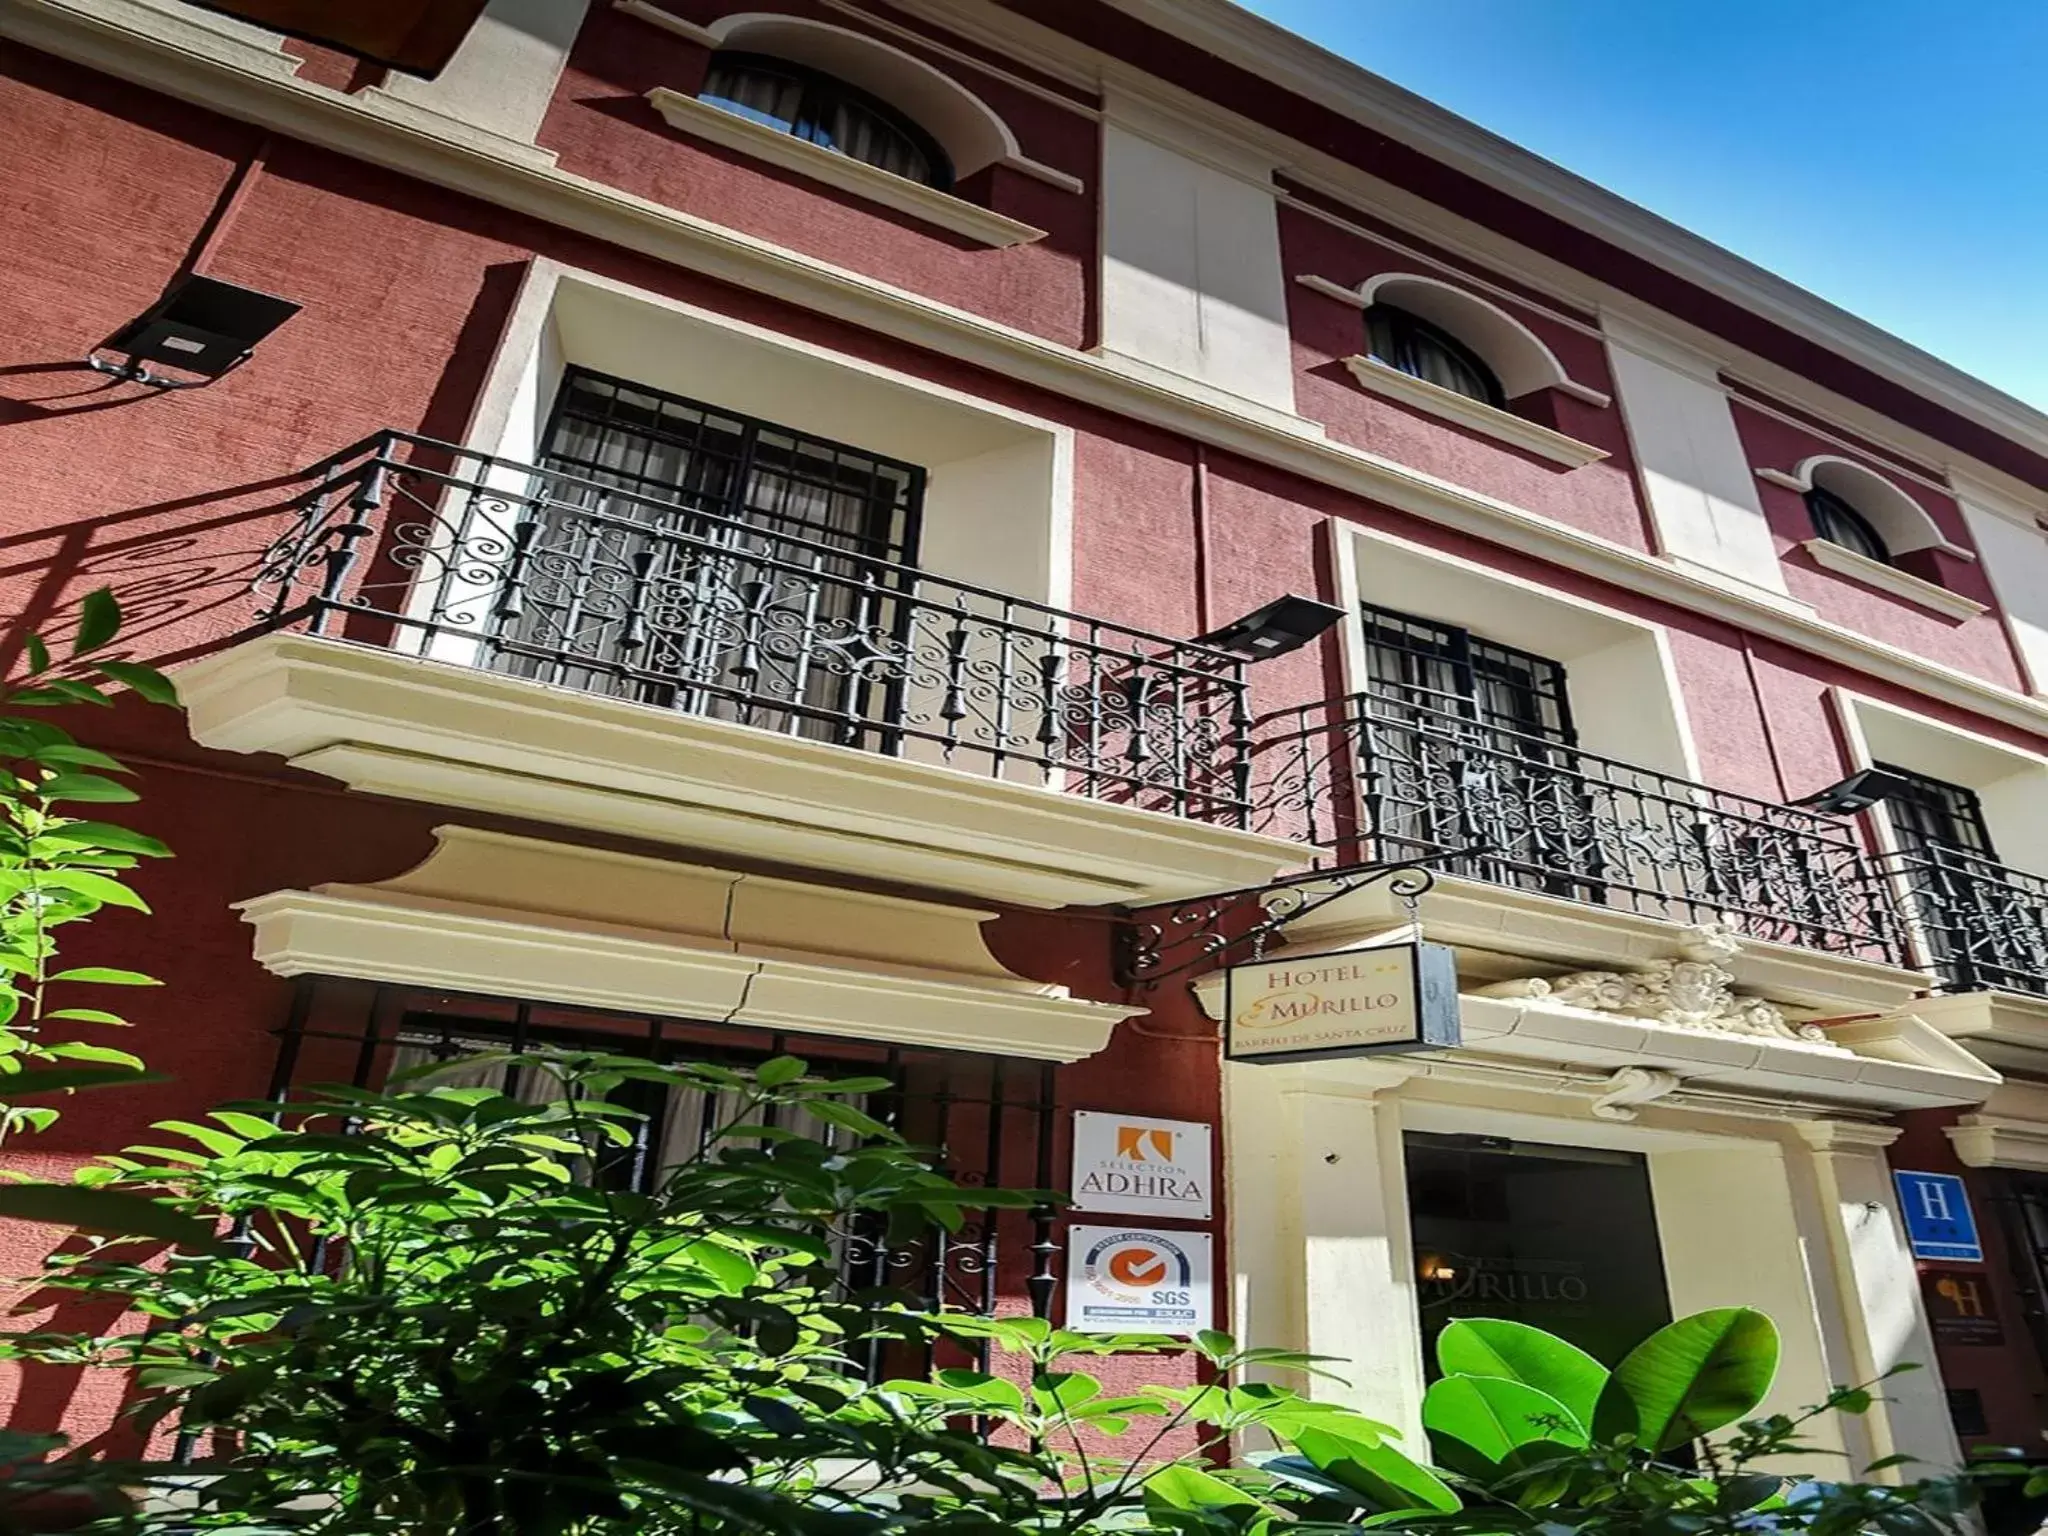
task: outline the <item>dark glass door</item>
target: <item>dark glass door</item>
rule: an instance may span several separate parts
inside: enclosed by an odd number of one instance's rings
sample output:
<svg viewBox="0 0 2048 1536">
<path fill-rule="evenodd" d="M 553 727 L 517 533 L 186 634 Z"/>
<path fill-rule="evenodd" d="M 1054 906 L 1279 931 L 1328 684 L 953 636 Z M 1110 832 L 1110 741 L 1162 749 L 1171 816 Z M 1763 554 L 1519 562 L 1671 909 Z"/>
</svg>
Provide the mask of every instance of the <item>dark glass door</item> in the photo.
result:
<svg viewBox="0 0 2048 1536">
<path fill-rule="evenodd" d="M 1411 1133 L 1405 1138 L 1408 1190 L 1423 1341 L 1433 1374 L 1435 1336 L 1454 1318 L 1489 1317 L 1521 1322 L 1553 1332 L 1610 1365 L 1672 1318 L 1646 1163 L 1632 1154 L 1465 1137 Z"/>
</svg>

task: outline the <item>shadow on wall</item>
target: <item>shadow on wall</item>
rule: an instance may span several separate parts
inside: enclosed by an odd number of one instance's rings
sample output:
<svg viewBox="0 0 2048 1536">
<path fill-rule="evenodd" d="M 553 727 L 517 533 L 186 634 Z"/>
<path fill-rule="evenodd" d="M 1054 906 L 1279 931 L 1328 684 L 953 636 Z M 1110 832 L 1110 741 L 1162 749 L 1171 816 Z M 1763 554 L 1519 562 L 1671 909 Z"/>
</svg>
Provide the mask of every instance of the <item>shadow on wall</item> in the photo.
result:
<svg viewBox="0 0 2048 1536">
<path fill-rule="evenodd" d="M 0 536 L 0 588 L 11 611 L 0 623 L 0 675 L 12 668 L 29 634 L 63 635 L 75 620 L 75 604 L 87 591 L 112 587 L 126 614 L 121 655 L 169 666 L 230 644 L 257 628 L 258 598 L 251 588 L 274 542 L 285 533 L 320 476 L 289 444 L 300 439 L 299 422 L 317 418 L 317 403 L 309 398 L 275 432 L 282 462 L 274 476 Z M 467 425 L 529 264 L 521 260 L 487 267 L 415 429 L 427 437 L 458 441 Z M 0 366 L 0 463 L 8 456 L 6 431 L 58 417 L 123 407 L 137 411 L 175 411 L 205 397 L 161 392 L 94 374 L 77 360 Z M 319 446 L 321 456 L 343 450 L 354 435 L 337 437 Z M 264 369 L 260 352 L 247 368 Z"/>
</svg>

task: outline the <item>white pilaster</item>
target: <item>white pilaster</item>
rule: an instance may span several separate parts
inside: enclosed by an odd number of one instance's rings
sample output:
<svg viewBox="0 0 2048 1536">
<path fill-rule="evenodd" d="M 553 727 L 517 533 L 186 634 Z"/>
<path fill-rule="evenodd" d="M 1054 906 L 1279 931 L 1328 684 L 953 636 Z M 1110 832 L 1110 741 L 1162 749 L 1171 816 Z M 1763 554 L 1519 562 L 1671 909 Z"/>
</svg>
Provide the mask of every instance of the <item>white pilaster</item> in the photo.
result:
<svg viewBox="0 0 2048 1536">
<path fill-rule="evenodd" d="M 400 116 L 419 111 L 463 125 L 474 132 L 519 145 L 533 145 L 587 11 L 590 0 L 492 0 L 446 67 L 432 81 L 395 73 L 381 86 L 362 94 Z"/>
<path fill-rule="evenodd" d="M 1294 412 L 1293 366 L 1271 165 L 1159 103 L 1111 91 L 1103 127 L 1101 352 L 1138 370 L 1156 369 L 1282 412 Z"/>
<path fill-rule="evenodd" d="M 1293 1066 L 1225 1065 L 1226 1166 L 1234 1288 L 1233 1323 L 1242 1343 L 1293 1348 L 1333 1357 L 1346 1385 L 1313 1378 L 1299 1384 L 1315 1396 L 1333 1398 L 1400 1429 L 1411 1451 L 1424 1445 L 1418 1421 L 1423 1381 L 1398 1103 L 1385 1094 L 1414 1070 L 1400 1062 L 1351 1062 Z"/>
<path fill-rule="evenodd" d="M 1750 595 L 1789 602 L 1788 590 L 1760 500 L 1755 475 L 1739 437 L 1729 403 L 1711 360 L 1668 338 L 1611 315 L 1604 320 L 1611 365 L 1640 480 L 1661 553 L 1682 568 L 1732 585 Z"/>
<path fill-rule="evenodd" d="M 1900 1134 L 1895 1127 L 1825 1120 L 1798 1123 L 1816 1188 L 1822 1228 L 1808 1240 L 1828 1258 L 1842 1294 L 1852 1378 L 1867 1382 L 1904 1363 L 1922 1367 L 1883 1383 L 1880 1401 L 1865 1418 L 1874 1457 L 1909 1454 L 1934 1467 L 1957 1466 L 1962 1457 L 1947 1410 L 1931 1332 L 1920 1295 L 1918 1276 L 1905 1235 L 1884 1150 Z"/>
</svg>

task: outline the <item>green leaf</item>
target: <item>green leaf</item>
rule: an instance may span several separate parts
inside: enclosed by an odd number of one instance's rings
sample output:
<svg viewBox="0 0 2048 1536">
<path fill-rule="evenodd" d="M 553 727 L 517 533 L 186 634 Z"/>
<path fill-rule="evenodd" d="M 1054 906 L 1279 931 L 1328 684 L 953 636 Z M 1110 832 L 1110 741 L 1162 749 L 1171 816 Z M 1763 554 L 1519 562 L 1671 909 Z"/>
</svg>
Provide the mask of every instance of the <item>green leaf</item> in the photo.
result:
<svg viewBox="0 0 2048 1536">
<path fill-rule="evenodd" d="M 1496 1377 L 1519 1382 L 1557 1399 L 1582 1426 L 1591 1426 L 1596 1404 L 1609 1376 L 1607 1368 L 1585 1352 L 1544 1330 L 1516 1322 L 1494 1319 L 1454 1320 L 1439 1334 L 1435 1350 L 1443 1376 Z"/>
<path fill-rule="evenodd" d="M 55 843 L 66 848 L 101 848 L 132 853 L 149 857 L 171 857 L 171 849 L 160 840 L 115 824 L 90 820 L 67 822 L 49 829 L 38 838 L 39 843 Z"/>
<path fill-rule="evenodd" d="M 1381 1510 L 1429 1510 L 1448 1514 L 1464 1507 L 1457 1494 L 1430 1471 L 1390 1446 L 1370 1447 L 1316 1430 L 1305 1430 L 1295 1437 L 1296 1446 L 1324 1476 L 1372 1500 Z"/>
<path fill-rule="evenodd" d="M 1082 1373 L 1044 1372 L 1035 1377 L 1032 1384 L 1033 1394 L 1041 1411 L 1048 1413 L 1065 1413 L 1070 1415 L 1101 1395 L 1101 1382 L 1095 1377 Z"/>
<path fill-rule="evenodd" d="M 1219 1330 L 1205 1329 L 1196 1333 L 1194 1340 L 1197 1350 L 1212 1362 L 1219 1361 L 1229 1357 L 1235 1351 L 1235 1341 L 1232 1336 Z"/>
<path fill-rule="evenodd" d="M 25 643 L 29 665 L 29 674 L 33 676 L 48 670 L 51 664 L 51 656 L 47 644 L 40 636 L 31 634 L 26 639 Z"/>
<path fill-rule="evenodd" d="M 1594 1430 L 1602 1441 L 1630 1433 L 1652 1451 L 1670 1450 L 1742 1418 L 1764 1398 L 1775 1376 L 1780 1351 L 1777 1330 L 1766 1314 L 1748 1308 L 1722 1308 L 1699 1313 L 1668 1325 L 1636 1347 L 1615 1369 L 1596 1407 Z"/>
<path fill-rule="evenodd" d="M 122 620 L 121 610 L 110 589 L 102 587 L 87 593 L 81 602 L 79 623 L 73 641 L 72 656 L 79 656 L 104 646 L 118 634 Z"/>
<path fill-rule="evenodd" d="M 165 1080 L 162 1074 L 114 1066 L 82 1066 L 65 1068 L 31 1069 L 0 1076 L 0 1101 L 7 1101 L 60 1091 L 135 1084 Z"/>
<path fill-rule="evenodd" d="M 1259 1505 L 1259 1501 L 1245 1491 L 1199 1468 L 1181 1462 L 1165 1466 L 1145 1480 L 1142 1490 L 1147 1499 L 1180 1510 L 1198 1510 Z"/>
<path fill-rule="evenodd" d="M 180 703 L 174 682 L 157 670 L 141 664 L 108 660 L 97 663 L 97 671 L 126 686 L 150 703 L 175 707 Z"/>
<path fill-rule="evenodd" d="M 956 1394 L 962 1401 L 975 1407 L 986 1407 L 1020 1411 L 1026 1406 L 1023 1393 L 1014 1382 L 982 1372 L 963 1369 L 943 1369 L 934 1374 L 934 1383 Z"/>
<path fill-rule="evenodd" d="M 81 767 L 97 768 L 108 771 L 125 773 L 133 771 L 110 754 L 72 742 L 50 743 L 37 748 L 26 756 L 40 764 L 59 764 Z"/>
<path fill-rule="evenodd" d="M 776 1088 L 795 1082 L 804 1076 L 808 1068 L 803 1060 L 789 1056 L 780 1056 L 762 1063 L 755 1073 L 758 1084 L 764 1088 Z"/>
<path fill-rule="evenodd" d="M 139 972 L 111 967 L 79 967 L 60 972 L 48 978 L 52 982 L 71 982 L 110 985 L 139 986 L 157 986 L 162 984 L 158 979 Z"/>
<path fill-rule="evenodd" d="M 103 874 L 76 868 L 45 870 L 40 877 L 42 884 L 68 890 L 104 904 L 146 912 L 150 910 L 142 898 L 119 881 Z"/>
<path fill-rule="evenodd" d="M 212 1225 L 195 1219 L 153 1199 L 113 1190 L 88 1188 L 75 1185 L 32 1183 L 0 1186 L 0 1217 L 71 1227 L 83 1231 L 117 1236 L 162 1239 L 190 1249 L 217 1251 L 221 1248 Z"/>
<path fill-rule="evenodd" d="M 88 1008 L 63 1008 L 49 1011 L 43 1016 L 45 1020 L 67 1020 L 121 1027 L 131 1027 L 129 1020 L 108 1011 Z"/>
<path fill-rule="evenodd" d="M 111 707 L 112 702 L 102 691 L 78 678 L 64 677 L 50 677 L 43 680 L 38 688 L 15 695 L 14 702 L 46 704 L 91 704 L 101 707 Z"/>
<path fill-rule="evenodd" d="M 116 803 L 134 802 L 140 798 L 134 790 L 115 781 L 96 775 L 81 773 L 58 773 L 36 785 L 33 791 L 47 801 L 66 801 Z"/>
<path fill-rule="evenodd" d="M 818 1099 L 805 1104 L 806 1112 L 827 1123 L 863 1136 L 887 1136 L 890 1129 L 882 1122 L 849 1104 L 829 1099 Z M 963 1199 L 963 1203 L 974 1203 Z"/>
<path fill-rule="evenodd" d="M 1440 1379 L 1425 1392 L 1422 1420 L 1443 1463 L 1474 1478 L 1487 1479 L 1517 1460 L 1517 1453 L 1533 1446 L 1558 1445 L 1582 1448 L 1587 1444 L 1586 1429 L 1559 1400 L 1523 1383 L 1499 1377 L 1459 1376 Z"/>
<path fill-rule="evenodd" d="M 145 1069 L 145 1063 L 138 1057 L 125 1051 L 80 1041 L 68 1041 L 50 1045 L 45 1048 L 49 1057 L 101 1065 L 123 1066 L 139 1072 Z"/>
</svg>

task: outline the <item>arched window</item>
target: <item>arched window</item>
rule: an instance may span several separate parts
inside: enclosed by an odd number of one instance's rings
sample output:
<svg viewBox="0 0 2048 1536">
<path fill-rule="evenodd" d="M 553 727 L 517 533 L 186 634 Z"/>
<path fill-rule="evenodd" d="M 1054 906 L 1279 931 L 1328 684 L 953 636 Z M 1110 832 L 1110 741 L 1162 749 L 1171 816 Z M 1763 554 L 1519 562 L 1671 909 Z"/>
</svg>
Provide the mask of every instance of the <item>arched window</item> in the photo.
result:
<svg viewBox="0 0 2048 1536">
<path fill-rule="evenodd" d="M 764 55 L 723 50 L 714 55 L 698 99 L 890 173 L 942 190 L 951 189 L 953 168 L 935 140 L 906 117 L 869 93 L 814 69 Z"/>
<path fill-rule="evenodd" d="M 1497 377 L 1473 350 L 1439 326 L 1391 303 L 1374 303 L 1365 313 L 1371 358 L 1412 377 L 1495 407 L 1503 407 L 1506 397 Z"/>
<path fill-rule="evenodd" d="M 1892 553 L 1883 537 L 1866 517 L 1841 496 L 1816 484 L 1805 493 L 1805 502 L 1816 532 L 1821 538 L 1872 560 L 1888 564 L 1892 563 Z"/>
</svg>

